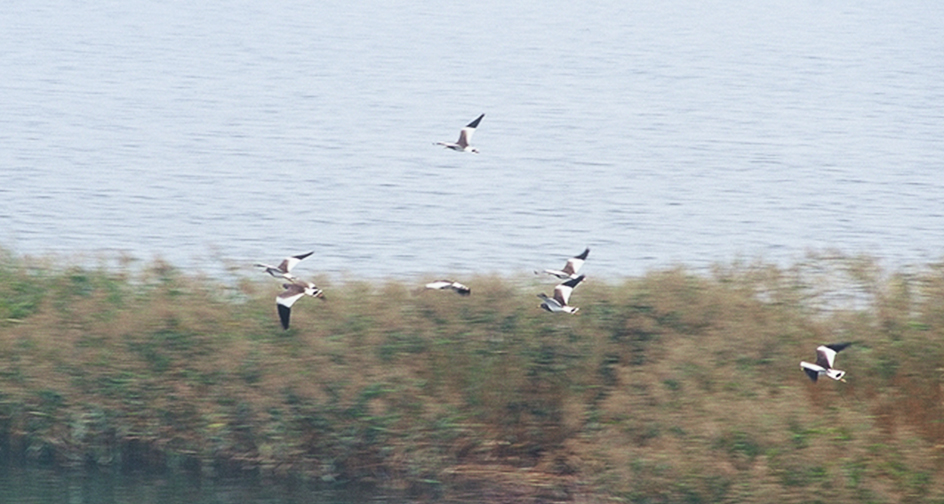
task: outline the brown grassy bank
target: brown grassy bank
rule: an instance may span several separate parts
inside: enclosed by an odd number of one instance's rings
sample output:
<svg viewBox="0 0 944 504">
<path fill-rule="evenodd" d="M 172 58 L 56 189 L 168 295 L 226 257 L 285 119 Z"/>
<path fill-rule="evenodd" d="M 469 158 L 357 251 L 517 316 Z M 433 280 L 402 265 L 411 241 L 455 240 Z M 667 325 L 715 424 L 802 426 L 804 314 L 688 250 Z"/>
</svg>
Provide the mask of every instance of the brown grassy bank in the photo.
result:
<svg viewBox="0 0 944 504">
<path fill-rule="evenodd" d="M 581 313 L 555 316 L 538 310 L 535 294 L 554 285 L 529 278 L 468 278 L 474 294 L 466 299 L 447 292 L 412 293 L 412 282 L 321 282 L 329 301 L 304 299 L 295 306 L 291 331 L 280 330 L 273 304 L 279 282 L 253 275 L 233 286 L 179 271 L 158 261 L 141 270 L 63 266 L 7 253 L 0 254 L 0 451 L 6 461 L 211 473 L 249 471 L 265 475 L 290 475 L 325 482 L 370 482 L 417 496 L 489 498 L 494 501 L 659 502 L 944 502 L 944 266 L 934 263 L 912 271 L 885 272 L 868 258 L 816 256 L 787 268 L 763 264 L 732 264 L 702 274 L 674 268 L 609 284 L 592 278 L 572 296 Z M 839 355 L 837 368 L 848 370 L 848 382 L 810 384 L 798 366 L 820 343 L 848 340 L 857 343 Z"/>
</svg>

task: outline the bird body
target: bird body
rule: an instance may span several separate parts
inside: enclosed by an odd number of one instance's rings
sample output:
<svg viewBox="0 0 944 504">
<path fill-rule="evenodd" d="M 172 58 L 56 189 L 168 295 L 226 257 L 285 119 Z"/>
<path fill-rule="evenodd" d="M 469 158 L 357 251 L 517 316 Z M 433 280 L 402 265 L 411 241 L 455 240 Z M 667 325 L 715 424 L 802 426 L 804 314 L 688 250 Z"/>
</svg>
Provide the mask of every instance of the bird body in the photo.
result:
<svg viewBox="0 0 944 504">
<path fill-rule="evenodd" d="M 579 277 L 573 278 L 559 284 L 555 288 L 553 297 L 548 297 L 544 292 L 537 296 L 543 300 L 540 307 L 551 313 L 562 312 L 572 314 L 577 312 L 579 308 L 568 305 L 570 295 L 579 283 L 584 280 L 585 275 L 580 275 Z"/>
<path fill-rule="evenodd" d="M 463 296 L 467 296 L 471 294 L 471 289 L 463 284 L 450 280 L 438 280 L 425 285 L 426 289 L 442 290 L 447 289 L 451 289 Z"/>
<path fill-rule="evenodd" d="M 308 253 L 288 257 L 283 260 L 278 266 L 274 266 L 262 263 L 255 264 L 255 266 L 264 268 L 265 272 L 276 278 L 284 278 L 292 281 L 296 280 L 295 277 L 290 274 L 290 271 L 302 260 L 313 254 L 313 251 Z"/>
<path fill-rule="evenodd" d="M 820 376 L 826 376 L 835 380 L 844 381 L 843 377 L 847 372 L 833 368 L 835 358 L 837 353 L 852 344 L 847 342 L 819 346 L 816 350 L 817 356 L 816 362 L 812 363 L 801 361 L 800 366 L 803 371 L 807 374 L 811 381 L 816 382 Z"/>
<path fill-rule="evenodd" d="M 290 320 L 291 308 L 296 301 L 306 295 L 314 297 L 318 297 L 324 300 L 324 295 L 322 290 L 313 283 L 299 280 L 295 280 L 291 283 L 282 284 L 285 290 L 276 296 L 276 301 L 277 309 L 283 329 L 288 329 Z"/>
<path fill-rule="evenodd" d="M 437 145 L 442 145 L 446 148 L 458 151 L 477 153 L 480 151 L 470 146 L 470 142 L 473 134 L 478 125 L 485 115 L 484 113 L 460 130 L 460 135 L 456 143 L 446 142 L 437 142 Z"/>
<path fill-rule="evenodd" d="M 584 263 L 589 253 L 590 249 L 586 248 L 582 253 L 569 259 L 562 270 L 556 270 L 546 269 L 541 272 L 535 271 L 536 274 L 545 273 L 552 275 L 560 279 L 567 279 L 576 278 L 577 273 Z"/>
</svg>

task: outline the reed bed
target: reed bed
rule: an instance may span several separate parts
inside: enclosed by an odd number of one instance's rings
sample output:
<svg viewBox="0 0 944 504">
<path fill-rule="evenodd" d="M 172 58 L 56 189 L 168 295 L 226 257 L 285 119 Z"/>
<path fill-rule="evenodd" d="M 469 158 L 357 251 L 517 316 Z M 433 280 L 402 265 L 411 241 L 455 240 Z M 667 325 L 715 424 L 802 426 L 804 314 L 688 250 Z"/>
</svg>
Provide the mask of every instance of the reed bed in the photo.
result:
<svg viewBox="0 0 944 504">
<path fill-rule="evenodd" d="M 938 263 L 886 272 L 875 258 L 818 253 L 787 267 L 757 262 L 736 262 L 697 272 L 678 267 L 609 282 L 592 277 L 575 291 L 571 301 L 582 309 L 574 316 L 544 313 L 535 294 L 553 289 L 553 281 L 530 276 L 467 278 L 473 295 L 414 290 L 427 279 L 335 282 L 318 278 L 328 300 L 303 299 L 294 306 L 291 330 L 282 331 L 273 305 L 279 282 L 248 272 L 224 281 L 182 271 L 158 260 L 139 268 L 128 264 L 70 265 L 59 258 L 24 257 L 0 250 L 0 457 L 4 462 L 135 471 L 186 471 L 207 476 L 239 474 L 292 478 L 324 484 L 372 484 L 419 499 L 486 499 L 496 502 L 944 502 L 944 265 Z M 799 360 L 812 360 L 817 344 L 854 341 L 836 360 L 849 381 L 811 383 L 799 369 Z"/>
</svg>

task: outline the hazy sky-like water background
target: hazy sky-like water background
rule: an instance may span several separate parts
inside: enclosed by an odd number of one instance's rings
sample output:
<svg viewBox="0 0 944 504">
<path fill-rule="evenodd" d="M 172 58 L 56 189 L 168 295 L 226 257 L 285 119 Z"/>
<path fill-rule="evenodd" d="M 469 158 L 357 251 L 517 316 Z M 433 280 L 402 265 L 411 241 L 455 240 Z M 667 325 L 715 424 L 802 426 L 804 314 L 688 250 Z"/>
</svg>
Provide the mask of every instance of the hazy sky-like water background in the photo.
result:
<svg viewBox="0 0 944 504">
<path fill-rule="evenodd" d="M 527 271 L 562 266 L 565 258 L 592 247 L 587 274 L 620 276 L 679 263 L 695 267 L 742 258 L 789 262 L 813 248 L 873 254 L 894 266 L 941 259 L 944 242 L 944 4 L 918 1 L 888 2 L 476 2 L 456 8 L 429 2 L 163 2 L 107 0 L 92 2 L 11 1 L 0 23 L 0 245 L 21 254 L 126 254 L 211 271 L 221 266 L 219 256 L 246 266 L 314 249 L 305 271 L 367 277 Z M 458 129 L 484 111 L 485 117 L 472 140 L 480 155 L 451 152 L 432 143 L 457 139 Z"/>
</svg>

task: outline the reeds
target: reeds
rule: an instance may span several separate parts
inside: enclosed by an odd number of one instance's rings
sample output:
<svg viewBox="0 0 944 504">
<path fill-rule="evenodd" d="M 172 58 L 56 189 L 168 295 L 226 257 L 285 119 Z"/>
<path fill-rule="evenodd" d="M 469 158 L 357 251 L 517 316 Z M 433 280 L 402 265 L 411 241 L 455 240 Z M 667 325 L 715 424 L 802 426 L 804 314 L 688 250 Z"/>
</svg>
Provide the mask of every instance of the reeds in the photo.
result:
<svg viewBox="0 0 944 504">
<path fill-rule="evenodd" d="M 421 496 L 491 495 L 497 499 L 656 502 L 830 502 L 941 501 L 944 446 L 944 268 L 939 263 L 887 274 L 871 258 L 818 255 L 786 268 L 762 263 L 735 263 L 697 274 L 678 267 L 612 283 L 591 280 L 573 295 L 581 313 L 557 316 L 540 311 L 535 293 L 552 288 L 528 278 L 473 277 L 470 298 L 443 292 L 414 292 L 412 281 L 332 283 L 321 278 L 329 301 L 304 300 L 295 305 L 291 330 L 280 328 L 273 303 L 279 285 L 254 276 L 226 283 L 184 273 L 159 261 L 139 269 L 66 266 L 5 253 L 0 254 L 0 449 L 5 459 L 60 465 L 290 475 L 323 482 L 369 482 Z M 810 383 L 797 365 L 821 343 L 855 341 L 837 360 L 849 381 Z"/>
</svg>

